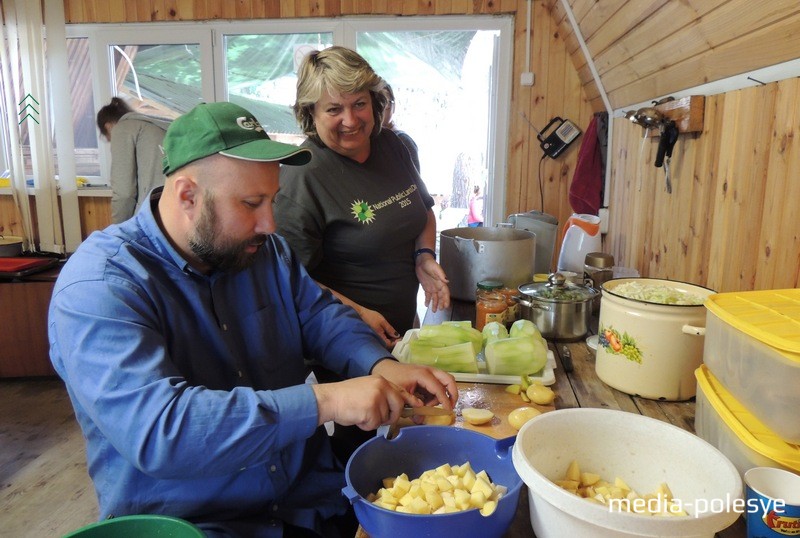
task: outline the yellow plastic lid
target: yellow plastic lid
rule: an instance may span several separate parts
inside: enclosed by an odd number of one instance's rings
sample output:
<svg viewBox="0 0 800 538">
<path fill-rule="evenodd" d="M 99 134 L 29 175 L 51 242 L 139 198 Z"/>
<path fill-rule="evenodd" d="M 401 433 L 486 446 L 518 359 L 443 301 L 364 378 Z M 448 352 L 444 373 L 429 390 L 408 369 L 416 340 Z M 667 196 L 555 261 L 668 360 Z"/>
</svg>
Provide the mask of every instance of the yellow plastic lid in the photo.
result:
<svg viewBox="0 0 800 538">
<path fill-rule="evenodd" d="M 770 459 L 790 469 L 800 472 L 800 446 L 788 443 L 781 438 L 756 418 L 740 403 L 736 400 L 714 376 L 704 363 L 695 372 L 695 376 L 698 382 L 698 386 L 724 422 L 747 447 Z"/>
<path fill-rule="evenodd" d="M 773 290 L 721 293 L 709 295 L 705 303 L 706 308 L 722 320 L 748 335 L 780 350 L 797 355 L 793 360 L 800 360 L 800 289 Z"/>
</svg>

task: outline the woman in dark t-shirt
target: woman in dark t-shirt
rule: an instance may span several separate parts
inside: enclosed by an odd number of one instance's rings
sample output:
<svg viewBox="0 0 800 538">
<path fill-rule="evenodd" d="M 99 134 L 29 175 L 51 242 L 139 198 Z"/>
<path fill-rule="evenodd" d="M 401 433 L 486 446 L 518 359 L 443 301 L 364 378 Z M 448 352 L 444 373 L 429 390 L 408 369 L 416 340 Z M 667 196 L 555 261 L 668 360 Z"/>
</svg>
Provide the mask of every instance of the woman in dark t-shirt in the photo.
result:
<svg viewBox="0 0 800 538">
<path fill-rule="evenodd" d="M 345 47 L 333 47 L 307 55 L 299 69 L 295 114 L 308 139 L 302 144 L 314 154 L 309 165 L 281 169 L 281 189 L 276 201 L 276 220 L 279 224 L 278 232 L 285 237 L 313 277 L 346 304 L 353 307 L 390 347 L 413 325 L 418 287 L 422 284 L 426 301 L 434 311 L 449 306 L 450 297 L 445 274 L 435 257 L 436 220 L 431 208 L 434 204 L 403 142 L 389 129 L 380 129 L 386 102 L 385 83 L 359 54 Z"/>
</svg>

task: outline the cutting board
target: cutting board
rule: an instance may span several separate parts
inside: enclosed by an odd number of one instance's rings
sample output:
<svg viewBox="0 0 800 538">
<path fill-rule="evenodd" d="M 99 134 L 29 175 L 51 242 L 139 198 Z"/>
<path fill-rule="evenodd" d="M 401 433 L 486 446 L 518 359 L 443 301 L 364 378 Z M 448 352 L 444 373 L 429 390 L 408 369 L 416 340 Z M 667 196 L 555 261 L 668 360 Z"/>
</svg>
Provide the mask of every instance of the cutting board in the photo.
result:
<svg viewBox="0 0 800 538">
<path fill-rule="evenodd" d="M 542 412 L 552 411 L 556 408 L 552 405 L 544 406 L 524 402 L 519 395 L 512 394 L 505 391 L 507 385 L 497 384 L 470 383 L 458 382 L 459 397 L 456 407 L 456 417 L 452 427 L 468 429 L 485 434 L 496 439 L 501 439 L 516 435 L 518 431 L 509 425 L 507 418 L 510 412 L 519 407 L 529 406 L 537 409 Z M 489 423 L 481 425 L 472 425 L 463 420 L 460 411 L 466 407 L 489 409 L 496 415 Z M 401 419 L 397 422 L 399 427 L 414 425 L 411 419 Z"/>
</svg>

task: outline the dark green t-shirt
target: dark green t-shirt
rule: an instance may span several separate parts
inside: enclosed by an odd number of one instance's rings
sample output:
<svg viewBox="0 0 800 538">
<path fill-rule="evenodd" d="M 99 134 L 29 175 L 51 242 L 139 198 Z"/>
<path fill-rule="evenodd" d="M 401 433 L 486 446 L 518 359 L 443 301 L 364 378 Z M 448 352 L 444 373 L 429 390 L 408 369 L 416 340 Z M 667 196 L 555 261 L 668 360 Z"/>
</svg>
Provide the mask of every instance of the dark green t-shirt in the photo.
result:
<svg viewBox="0 0 800 538">
<path fill-rule="evenodd" d="M 407 150 L 396 134 L 384 129 L 378 136 L 372 138 L 370 156 L 364 163 L 359 163 L 308 140 L 303 145 L 311 150 L 313 157 L 309 164 L 302 166 L 281 166 L 280 190 L 276 200 L 275 215 L 279 234 L 283 235 L 313 278 L 365 307 L 378 311 L 402 334 L 412 327 L 416 306 L 418 283 L 412 258 L 416 240 L 427 223 L 427 211 L 434 203 L 412 162 Z"/>
</svg>

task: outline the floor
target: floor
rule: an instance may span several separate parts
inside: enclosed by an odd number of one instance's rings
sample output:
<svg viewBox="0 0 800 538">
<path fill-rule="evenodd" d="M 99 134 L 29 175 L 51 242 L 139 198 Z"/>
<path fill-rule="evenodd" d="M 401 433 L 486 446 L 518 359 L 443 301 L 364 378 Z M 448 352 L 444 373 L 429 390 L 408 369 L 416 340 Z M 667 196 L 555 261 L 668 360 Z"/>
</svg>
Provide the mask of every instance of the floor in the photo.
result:
<svg viewBox="0 0 800 538">
<path fill-rule="evenodd" d="M 94 490 L 86 470 L 84 441 L 74 415 L 64 386 L 58 378 L 31 378 L 27 379 L 0 380 L 0 523 L 0 537 L 26 538 L 57 537 L 95 521 L 97 517 L 97 505 Z"/>
</svg>

